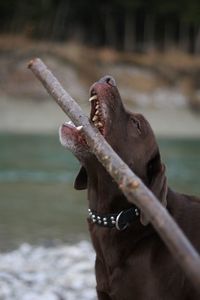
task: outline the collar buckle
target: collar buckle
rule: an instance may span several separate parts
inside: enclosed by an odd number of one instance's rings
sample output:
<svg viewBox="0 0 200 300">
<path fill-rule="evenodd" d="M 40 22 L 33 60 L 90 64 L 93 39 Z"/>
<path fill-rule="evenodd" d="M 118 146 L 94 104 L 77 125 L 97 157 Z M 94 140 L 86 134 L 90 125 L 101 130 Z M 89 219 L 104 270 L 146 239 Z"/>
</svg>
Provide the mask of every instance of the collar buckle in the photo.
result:
<svg viewBox="0 0 200 300">
<path fill-rule="evenodd" d="M 117 230 L 121 231 L 126 229 L 128 227 L 128 223 L 125 223 L 125 224 L 121 221 L 120 223 L 120 218 L 122 215 L 124 211 L 122 211 L 117 215 L 116 220 L 115 226 Z"/>
</svg>

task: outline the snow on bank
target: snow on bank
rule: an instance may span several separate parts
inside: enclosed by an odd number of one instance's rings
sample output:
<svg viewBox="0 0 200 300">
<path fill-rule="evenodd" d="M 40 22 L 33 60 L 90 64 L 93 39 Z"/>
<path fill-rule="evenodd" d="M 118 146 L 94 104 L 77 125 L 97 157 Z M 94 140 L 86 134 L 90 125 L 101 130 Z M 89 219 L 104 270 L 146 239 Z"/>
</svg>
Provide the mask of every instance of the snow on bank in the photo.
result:
<svg viewBox="0 0 200 300">
<path fill-rule="evenodd" d="M 0 300 L 75 300 L 79 299 L 86 300 L 92 300 L 96 299 L 94 269 L 94 264 L 95 256 L 92 247 L 89 242 L 83 241 L 75 245 L 61 245 L 53 248 L 36 247 L 25 244 L 21 245 L 19 249 L 8 253 L 4 253 L 0 254 Z"/>
</svg>

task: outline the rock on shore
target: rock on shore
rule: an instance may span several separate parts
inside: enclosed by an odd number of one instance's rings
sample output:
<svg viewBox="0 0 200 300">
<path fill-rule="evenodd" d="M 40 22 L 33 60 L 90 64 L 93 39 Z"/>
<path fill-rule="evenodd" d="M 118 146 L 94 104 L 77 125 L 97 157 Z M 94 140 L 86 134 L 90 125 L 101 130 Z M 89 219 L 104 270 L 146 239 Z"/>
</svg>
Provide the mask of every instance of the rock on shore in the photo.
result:
<svg viewBox="0 0 200 300">
<path fill-rule="evenodd" d="M 56 247 L 48 248 L 41 246 L 36 247 L 28 244 L 21 245 L 19 249 L 8 253 L 4 253 L 0 254 L 0 300 L 75 300 L 79 299 L 92 300 L 96 299 L 94 268 L 94 264 L 95 256 L 91 244 L 85 241 L 79 243 L 74 245 L 61 245 Z"/>
</svg>

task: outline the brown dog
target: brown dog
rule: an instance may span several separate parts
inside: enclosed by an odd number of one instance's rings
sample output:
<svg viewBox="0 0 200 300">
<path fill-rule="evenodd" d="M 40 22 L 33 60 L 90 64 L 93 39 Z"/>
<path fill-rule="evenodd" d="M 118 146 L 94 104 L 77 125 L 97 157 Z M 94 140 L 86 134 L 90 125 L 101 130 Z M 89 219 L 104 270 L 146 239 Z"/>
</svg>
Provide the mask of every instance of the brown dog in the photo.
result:
<svg viewBox="0 0 200 300">
<path fill-rule="evenodd" d="M 60 129 L 60 139 L 62 144 L 73 152 L 82 164 L 81 169 L 74 184 L 76 189 L 88 189 L 89 211 L 88 223 L 92 240 L 96 253 L 96 275 L 98 300 L 196 300 L 200 298 L 177 264 L 160 238 L 143 214 L 139 213 L 138 209 L 129 203 L 109 174 L 89 150 L 85 141 L 84 137 L 76 127 L 70 124 L 64 124 Z M 91 111 L 91 120 L 112 147 L 118 154 L 152 191 L 167 209 L 196 248 L 200 251 L 200 202 L 197 198 L 176 193 L 167 187 L 165 168 L 161 161 L 159 150 L 155 137 L 149 124 L 142 115 L 131 113 L 125 110 L 113 77 L 105 76 L 92 86 L 90 91 Z"/>
</svg>

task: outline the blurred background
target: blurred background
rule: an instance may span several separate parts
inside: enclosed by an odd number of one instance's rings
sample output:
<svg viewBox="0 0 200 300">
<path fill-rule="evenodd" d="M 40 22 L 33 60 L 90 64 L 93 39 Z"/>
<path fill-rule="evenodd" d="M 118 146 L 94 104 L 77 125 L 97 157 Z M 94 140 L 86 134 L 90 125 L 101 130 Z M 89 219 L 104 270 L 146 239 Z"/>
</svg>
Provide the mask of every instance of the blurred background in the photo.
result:
<svg viewBox="0 0 200 300">
<path fill-rule="evenodd" d="M 0 0 L 0 249 L 2 253 L 18 248 L 23 257 L 36 246 L 41 247 L 52 247 L 60 245 L 64 242 L 70 245 L 85 240 L 89 240 L 86 221 L 87 209 L 87 196 L 85 192 L 74 191 L 73 182 L 80 166 L 73 156 L 59 145 L 58 128 L 67 118 L 27 68 L 27 63 L 34 57 L 40 57 L 51 68 L 66 90 L 76 99 L 87 114 L 89 110 L 88 91 L 91 84 L 105 74 L 110 74 L 116 79 L 122 98 L 129 109 L 143 113 L 150 122 L 157 136 L 163 160 L 166 164 L 170 186 L 181 192 L 200 195 L 200 181 L 199 176 L 200 164 L 200 0 L 163 1 L 155 0 L 121 0 L 103 1 L 40 0 L 28 1 Z M 35 297 L 9 296 L 10 288 L 0 286 L 0 299 L 42 299 Z M 61 299 L 77 299 L 74 293 Z M 94 295 L 87 294 L 86 299 L 94 299 Z M 43 299 L 59 299 L 48 297 L 43 295 Z"/>
</svg>

